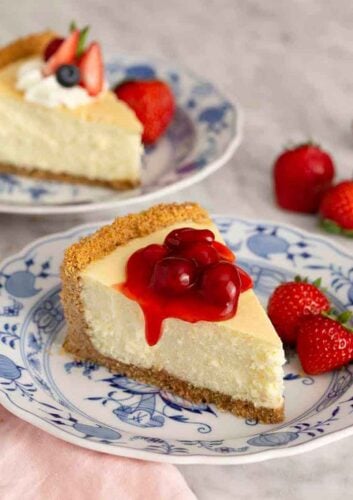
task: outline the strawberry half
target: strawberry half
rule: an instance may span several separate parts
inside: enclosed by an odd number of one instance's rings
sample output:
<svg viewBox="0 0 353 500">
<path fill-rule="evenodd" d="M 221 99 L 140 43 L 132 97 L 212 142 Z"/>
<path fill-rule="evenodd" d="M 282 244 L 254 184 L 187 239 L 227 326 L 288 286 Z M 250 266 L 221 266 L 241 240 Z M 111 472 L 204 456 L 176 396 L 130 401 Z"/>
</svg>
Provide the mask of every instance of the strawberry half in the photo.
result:
<svg viewBox="0 0 353 500">
<path fill-rule="evenodd" d="M 43 69 L 44 76 L 48 76 L 54 73 L 59 66 L 66 64 L 70 64 L 74 63 L 76 56 L 80 35 L 80 30 L 75 30 L 62 42 L 58 48 L 52 55 L 46 63 Z"/>
<path fill-rule="evenodd" d="M 336 320 L 332 318 L 320 315 L 310 317 L 301 323 L 298 334 L 297 347 L 297 351 L 303 368 L 306 373 L 313 375 L 326 372 L 342 366 L 351 361 L 353 357 L 353 331 L 344 325 L 350 318 L 350 312 L 344 312 Z"/>
<path fill-rule="evenodd" d="M 103 90 L 104 78 L 103 59 L 99 43 L 93 42 L 84 53 L 81 58 L 78 65 L 81 73 L 81 85 L 85 87 L 90 96 L 95 96 L 97 95 Z"/>
</svg>

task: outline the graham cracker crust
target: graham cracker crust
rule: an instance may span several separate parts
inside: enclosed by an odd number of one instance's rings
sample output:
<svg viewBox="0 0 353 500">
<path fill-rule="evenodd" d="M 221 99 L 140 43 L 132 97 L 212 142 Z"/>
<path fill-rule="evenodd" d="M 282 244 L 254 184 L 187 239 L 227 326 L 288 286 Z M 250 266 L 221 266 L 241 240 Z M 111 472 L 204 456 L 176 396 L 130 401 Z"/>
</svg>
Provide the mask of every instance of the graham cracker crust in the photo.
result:
<svg viewBox="0 0 353 500">
<path fill-rule="evenodd" d="M 144 236 L 177 222 L 190 221 L 198 223 L 205 223 L 210 222 L 208 215 L 200 206 L 194 203 L 158 205 L 151 208 L 147 211 L 118 218 L 110 225 L 103 227 L 95 233 L 74 244 L 66 250 L 61 268 L 62 289 L 61 296 L 64 312 L 68 325 L 68 330 L 64 345 L 64 349 L 80 359 L 87 360 L 104 365 L 110 370 L 124 374 L 139 381 L 155 385 L 162 389 L 169 391 L 195 403 L 205 402 L 211 404 L 215 404 L 218 408 L 244 418 L 256 419 L 264 423 L 277 423 L 283 421 L 284 415 L 283 406 L 275 409 L 256 407 L 250 401 L 235 400 L 224 394 L 206 389 L 196 387 L 165 372 L 128 365 L 104 356 L 96 351 L 87 333 L 88 327 L 84 315 L 84 309 L 81 300 L 81 286 L 80 274 L 91 262 L 101 258 L 113 251 L 117 246 L 122 245 L 133 239 Z"/>
<path fill-rule="evenodd" d="M 84 270 L 91 262 L 104 257 L 110 253 L 119 246 L 125 244 L 130 240 L 148 235 L 163 228 L 178 222 L 189 221 L 206 224 L 211 222 L 207 212 L 195 203 L 188 202 L 180 204 L 162 204 L 156 205 L 145 211 L 116 218 L 112 224 L 104 226 L 93 234 L 86 237 L 66 249 L 63 262 L 61 269 L 61 276 L 63 284 L 63 293 L 68 282 L 74 281 L 76 287 L 80 272 Z M 80 293 L 80 287 L 76 291 Z"/>
<path fill-rule="evenodd" d="M 17 39 L 9 44 L 0 48 L 0 68 L 12 63 L 20 59 L 34 55 L 43 53 L 44 50 L 49 41 L 58 36 L 55 32 L 49 30 L 42 32 L 33 34 Z"/>
<path fill-rule="evenodd" d="M 160 371 L 152 369 L 147 369 L 123 363 L 104 356 L 97 352 L 91 343 L 87 335 L 85 335 L 84 344 L 78 345 L 77 339 L 73 339 L 73 335 L 68 334 L 64 344 L 64 349 L 72 354 L 77 358 L 91 361 L 104 366 L 113 372 L 125 375 L 132 379 L 159 387 L 160 389 L 168 391 L 196 404 L 204 403 L 213 404 L 218 408 L 239 417 L 251 419 L 255 419 L 265 424 L 271 424 L 283 422 L 284 416 L 284 407 L 273 409 L 262 407 L 255 407 L 252 402 L 241 400 L 234 400 L 230 396 L 204 388 L 200 388 L 173 376 L 164 371 Z"/>
<path fill-rule="evenodd" d="M 130 180 L 121 180 L 107 181 L 96 179 L 91 179 L 81 176 L 77 176 L 64 173 L 56 173 L 34 168 L 21 167 L 8 164 L 0 163 L 0 172 L 2 173 L 13 174 L 27 177 L 41 180 L 62 182 L 74 184 L 82 184 L 91 186 L 102 187 L 117 190 L 124 190 L 131 189 L 138 186 L 141 183 L 138 181 L 134 182 Z"/>
</svg>

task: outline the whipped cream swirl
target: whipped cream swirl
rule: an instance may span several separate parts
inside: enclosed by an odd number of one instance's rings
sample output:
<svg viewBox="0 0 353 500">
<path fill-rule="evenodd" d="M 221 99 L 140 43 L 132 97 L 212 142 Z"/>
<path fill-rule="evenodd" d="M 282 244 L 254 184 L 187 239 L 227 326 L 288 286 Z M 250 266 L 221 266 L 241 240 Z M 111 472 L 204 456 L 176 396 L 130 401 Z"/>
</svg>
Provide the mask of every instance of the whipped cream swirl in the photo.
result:
<svg viewBox="0 0 353 500">
<path fill-rule="evenodd" d="M 17 79 L 16 88 L 24 93 L 24 97 L 26 101 L 37 103 L 50 108 L 53 108 L 61 105 L 71 109 L 89 103 L 96 98 L 89 95 L 86 89 L 78 85 L 68 88 L 59 84 L 55 75 L 43 76 L 42 71 L 44 64 L 40 58 L 36 58 L 23 64 L 19 69 Z"/>
</svg>

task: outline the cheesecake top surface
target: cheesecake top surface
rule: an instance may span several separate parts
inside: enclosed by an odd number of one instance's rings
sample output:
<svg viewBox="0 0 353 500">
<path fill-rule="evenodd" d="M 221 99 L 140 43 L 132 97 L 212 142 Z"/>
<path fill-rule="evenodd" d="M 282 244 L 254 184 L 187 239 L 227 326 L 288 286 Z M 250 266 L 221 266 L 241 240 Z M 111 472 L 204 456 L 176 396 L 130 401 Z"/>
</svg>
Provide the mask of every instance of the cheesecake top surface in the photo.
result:
<svg viewBox="0 0 353 500">
<path fill-rule="evenodd" d="M 196 204 L 190 203 L 184 204 L 158 205 L 145 212 L 116 219 L 111 225 L 104 227 L 94 234 L 75 244 L 66 251 L 61 273 L 64 280 L 66 276 L 87 277 L 109 286 L 124 280 L 126 263 L 129 257 L 135 250 L 152 242 L 161 242 L 173 227 L 181 227 L 210 228 L 215 234 L 217 240 L 222 241 L 221 235 L 204 210 Z M 253 291 L 250 290 L 241 294 L 239 301 L 237 313 L 232 319 L 220 322 L 227 328 L 251 335 L 276 347 L 281 347 L 281 342 L 271 323 Z"/>
<path fill-rule="evenodd" d="M 41 104 L 26 102 L 22 92 L 16 88 L 16 84 L 19 71 L 23 65 L 39 58 L 49 40 L 56 35 L 51 32 L 47 32 L 20 39 L 7 46 L 0 49 L 0 96 L 11 98 L 20 101 L 24 102 L 29 106 L 35 108 Z M 133 111 L 122 101 L 118 99 L 112 91 L 107 90 L 91 102 L 74 108 L 68 108 L 64 106 L 58 106 L 54 108 L 46 108 L 49 113 L 55 113 L 59 112 L 85 121 L 119 126 L 132 133 L 141 134 L 143 127 Z"/>
<path fill-rule="evenodd" d="M 119 246 L 112 252 L 106 256 L 89 264 L 87 268 L 82 272 L 82 277 L 87 277 L 97 281 L 102 284 L 109 287 L 125 281 L 126 277 L 126 265 L 130 256 L 137 250 L 153 243 L 161 244 L 169 232 L 175 229 L 185 227 L 189 227 L 197 229 L 210 229 L 215 235 L 217 241 L 224 242 L 217 228 L 212 222 L 200 224 L 190 221 L 185 221 L 173 224 L 143 237 L 133 239 L 124 245 Z M 281 346 L 281 342 L 271 323 L 252 289 L 240 294 L 237 311 L 234 317 L 228 320 L 219 322 L 226 328 L 238 332 L 248 334 L 272 345 Z"/>
<path fill-rule="evenodd" d="M 123 217 L 116 218 L 112 223 L 101 228 L 93 234 L 88 236 L 73 244 L 66 250 L 62 267 L 62 277 L 78 275 L 92 262 L 108 255 L 120 245 L 124 245 L 133 239 L 146 236 L 154 232 L 179 222 L 189 221 L 202 224 L 210 223 L 210 219 L 206 211 L 197 204 L 189 202 L 178 204 L 176 203 L 156 205 L 143 212 L 130 214 Z"/>
</svg>

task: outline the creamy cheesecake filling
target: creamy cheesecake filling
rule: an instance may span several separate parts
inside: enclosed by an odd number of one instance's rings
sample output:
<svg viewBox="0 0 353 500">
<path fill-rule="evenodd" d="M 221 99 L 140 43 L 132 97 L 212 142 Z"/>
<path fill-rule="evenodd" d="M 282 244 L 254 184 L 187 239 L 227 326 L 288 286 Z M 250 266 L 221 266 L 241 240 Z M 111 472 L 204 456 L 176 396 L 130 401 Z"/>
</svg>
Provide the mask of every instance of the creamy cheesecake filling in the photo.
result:
<svg viewBox="0 0 353 500">
<path fill-rule="evenodd" d="M 162 243 L 169 232 L 175 229 L 183 227 L 191 227 L 196 229 L 209 228 L 215 235 L 215 239 L 220 242 L 224 243 L 223 239 L 216 226 L 213 223 L 200 225 L 190 221 L 181 223 L 177 223 L 158 231 L 154 232 L 143 238 L 135 238 L 124 245 L 118 247 L 108 255 L 90 264 L 83 272 L 82 278 L 89 277 L 109 287 L 119 283 L 123 283 L 126 278 L 125 268 L 130 255 L 140 248 L 142 248 L 152 243 Z M 237 313 L 233 318 L 219 323 L 231 329 L 248 332 L 257 338 L 278 347 L 282 348 L 282 344 L 263 308 L 259 305 L 258 300 L 251 289 L 248 294 L 244 293 L 240 294 Z M 250 313 L 255 301 L 258 305 L 256 315 Z M 252 296 L 252 300 L 247 298 Z"/>
<path fill-rule="evenodd" d="M 97 124 L 50 112 L 45 108 L 4 98 L 0 101 L 0 118 L 6 123 L 6 127 L 0 127 L 0 162 L 29 169 L 33 168 L 59 173 L 65 173 L 95 179 L 109 180 L 128 179 L 136 182 L 140 176 L 140 161 L 142 150 L 139 134 L 130 134 L 113 125 Z"/>
<path fill-rule="evenodd" d="M 157 346 L 149 347 L 145 339 L 143 314 L 137 303 L 108 287 L 87 277 L 83 279 L 82 298 L 85 309 L 85 317 L 89 328 L 87 332 L 95 349 L 104 356 L 140 367 L 166 371 L 170 374 L 194 385 L 229 395 L 234 398 L 253 402 L 255 406 L 274 408 L 280 407 L 282 403 L 283 384 L 282 377 L 282 367 L 284 360 L 283 350 L 265 342 L 260 342 L 256 337 L 231 330 L 220 323 L 200 322 L 192 324 L 176 319 L 167 319 L 163 326 L 163 335 Z"/>
<path fill-rule="evenodd" d="M 128 106 L 119 100 L 110 92 L 106 92 L 89 104 L 71 109 L 61 106 L 53 109 L 25 101 L 21 92 L 16 89 L 16 77 L 19 67 L 27 60 L 22 60 L 0 69 L 0 118 L 4 124 L 0 129 L 0 163 L 26 168 L 85 177 L 89 179 L 106 181 L 129 180 L 136 183 L 140 177 L 141 156 L 143 151 L 141 142 L 142 126 Z"/>
<path fill-rule="evenodd" d="M 115 180 L 119 179 L 137 181 L 140 176 L 140 161 L 142 150 L 139 134 L 130 134 L 113 125 L 97 124 L 77 119 L 50 111 L 45 108 L 4 98 L 0 101 L 0 118 L 7 125 L 0 128 L 0 162 L 25 168 L 31 168 L 58 173 L 65 173 L 90 179 Z"/>
<path fill-rule="evenodd" d="M 222 241 L 220 234 L 213 224 L 208 226 L 184 222 L 153 233 L 143 238 L 134 239 L 127 244 L 118 248 L 109 255 L 89 265 L 81 275 L 82 288 L 81 297 L 83 302 L 85 318 L 89 328 L 87 332 L 95 349 L 102 355 L 143 368 L 152 368 L 166 371 L 171 375 L 192 384 L 229 395 L 235 399 L 251 401 L 258 407 L 276 408 L 281 406 L 283 389 L 282 366 L 285 360 L 281 342 L 252 290 L 242 293 L 239 300 L 237 315 L 230 320 L 219 322 L 211 322 L 201 321 L 193 324 L 177 319 L 168 319 L 164 321 L 162 338 L 157 345 L 150 347 L 146 344 L 144 319 L 142 311 L 138 304 L 112 289 L 112 285 L 125 280 L 125 265 L 130 255 L 137 249 L 152 243 L 161 243 L 171 230 L 180 227 L 210 228 L 215 234 L 217 240 Z"/>
</svg>

